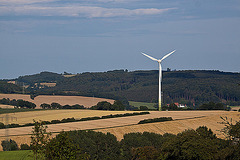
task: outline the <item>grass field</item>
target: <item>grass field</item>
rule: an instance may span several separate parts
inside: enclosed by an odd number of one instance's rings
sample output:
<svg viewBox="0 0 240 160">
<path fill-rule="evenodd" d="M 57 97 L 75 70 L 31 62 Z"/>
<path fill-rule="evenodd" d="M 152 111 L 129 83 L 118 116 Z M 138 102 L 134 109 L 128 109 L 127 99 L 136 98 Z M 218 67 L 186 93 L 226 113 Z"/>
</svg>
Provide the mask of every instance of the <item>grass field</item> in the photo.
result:
<svg viewBox="0 0 240 160">
<path fill-rule="evenodd" d="M 113 104 L 114 100 L 102 98 L 89 97 L 79 96 L 62 96 L 44 95 L 40 95 L 34 98 L 34 100 L 33 101 L 30 97 L 30 95 L 16 94 L 0 94 L 0 99 L 4 98 L 15 99 L 21 99 L 35 103 L 37 106 L 37 108 L 41 108 L 39 106 L 44 103 L 50 104 L 54 102 L 58 103 L 62 105 L 73 105 L 77 104 L 82 105 L 87 108 L 97 104 L 98 102 L 103 101 L 107 101 Z"/>
<path fill-rule="evenodd" d="M 30 150 L 22 150 L 18 151 L 0 151 L 0 160 L 31 160 L 35 159 L 33 157 L 33 152 Z"/>
<path fill-rule="evenodd" d="M 138 108 L 141 106 L 145 106 L 149 108 L 147 109 L 157 109 L 153 107 L 155 106 L 153 105 L 156 105 L 156 103 L 152 103 L 140 102 L 129 101 L 129 104 L 135 107 L 139 107 Z"/>
</svg>

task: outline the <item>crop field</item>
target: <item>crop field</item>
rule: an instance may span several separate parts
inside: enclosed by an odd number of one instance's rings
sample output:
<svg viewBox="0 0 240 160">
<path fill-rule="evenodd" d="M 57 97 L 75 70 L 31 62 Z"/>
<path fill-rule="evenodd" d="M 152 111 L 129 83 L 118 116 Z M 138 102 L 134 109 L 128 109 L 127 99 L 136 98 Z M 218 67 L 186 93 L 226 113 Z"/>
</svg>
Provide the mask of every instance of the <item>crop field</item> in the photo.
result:
<svg viewBox="0 0 240 160">
<path fill-rule="evenodd" d="M 48 125 L 48 131 L 54 133 L 62 131 L 79 130 L 93 130 L 105 133 L 109 132 L 113 134 L 120 140 L 122 139 L 124 134 L 134 132 L 152 132 L 162 134 L 167 133 L 171 133 L 176 134 L 185 130 L 186 129 L 195 129 L 201 126 L 206 126 L 212 129 L 215 134 L 220 138 L 224 138 L 224 135 L 219 131 L 225 126 L 219 123 L 223 121 L 219 116 L 231 118 L 235 121 L 239 121 L 240 116 L 240 112 L 228 111 L 161 111 L 163 112 L 156 111 L 151 111 L 152 114 L 127 117 L 104 119 L 88 121 L 74 122 L 68 123 L 54 124 Z M 12 128 L 8 129 L 9 134 L 10 138 L 16 141 L 19 145 L 23 143 L 30 143 L 30 136 L 26 134 L 31 134 L 32 127 L 22 127 L 20 128 Z M 137 124 L 140 120 L 154 118 L 158 118 L 161 117 L 172 117 L 175 121 L 161 122 L 145 124 Z M 93 111 L 89 110 L 90 113 L 85 113 L 86 117 L 95 116 L 99 116 L 101 111 Z M 5 129 L 0 129 L 0 141 L 5 140 Z M 117 112 L 103 111 L 105 115 L 113 114 L 117 114 Z M 49 116 L 55 118 L 58 114 Z M 46 116 L 43 114 L 38 118 L 42 120 L 41 116 Z M 23 112 L 22 114 L 29 113 L 27 112 Z M 28 112 L 34 114 L 36 111 L 34 112 Z M 83 113 L 80 114 L 84 115 Z"/>
<path fill-rule="evenodd" d="M 8 105 L 6 105 L 0 104 L 0 109 L 10 109 L 14 108 L 14 106 Z"/>
<path fill-rule="evenodd" d="M 50 104 L 54 102 L 58 103 L 62 105 L 73 105 L 77 104 L 82 105 L 87 108 L 97 104 L 98 102 L 103 101 L 107 101 L 113 104 L 114 100 L 108 99 L 91 97 L 77 96 L 63 96 L 45 95 L 40 95 L 34 98 L 34 100 L 33 101 L 30 97 L 30 95 L 16 94 L 0 94 L 0 99 L 4 98 L 15 99 L 21 99 L 35 103 L 37 106 L 37 108 L 41 108 L 39 106 L 44 103 Z"/>
<path fill-rule="evenodd" d="M 33 122 L 33 119 L 38 120 L 46 121 L 57 120 L 61 120 L 65 118 L 70 118 L 74 117 L 75 119 L 79 119 L 83 118 L 99 116 L 98 117 L 109 115 L 112 114 L 112 115 L 117 114 L 132 113 L 135 111 L 108 111 L 94 110 L 76 109 L 77 110 L 70 109 L 64 110 L 66 109 L 60 109 L 58 110 L 46 110 L 22 112 L 12 113 L 8 113 L 9 117 L 14 117 L 14 119 L 12 122 L 10 118 L 10 120 L 9 123 L 24 124 Z M 3 118 L 1 118 L 0 121 L 1 122 L 5 124 L 5 122 Z M 2 113 L 0 117 L 4 117 L 6 115 Z"/>
<path fill-rule="evenodd" d="M 206 126 L 212 130 L 219 138 L 225 138 L 225 136 L 220 130 L 224 128 L 224 124 L 220 123 L 224 121 L 220 118 L 220 116 L 224 117 L 228 117 L 229 121 L 232 117 L 233 123 L 240 120 L 240 113 L 238 112 L 225 112 L 211 111 L 207 114 L 199 114 L 203 116 L 202 117 L 190 118 L 190 114 L 188 118 L 183 116 L 183 117 L 179 117 L 180 115 L 175 114 L 175 121 L 159 122 L 147 124 L 132 125 L 112 128 L 100 129 L 94 130 L 105 133 L 109 132 L 113 134 L 117 137 L 118 141 L 122 139 L 124 134 L 135 132 L 152 132 L 163 135 L 165 133 L 177 134 L 187 129 L 195 129 L 199 127 L 200 126 Z M 190 111 L 194 114 L 195 111 Z M 180 119 L 176 119 L 177 117 Z"/>
<path fill-rule="evenodd" d="M 240 108 L 240 106 L 230 106 L 232 111 L 238 111 Z"/>
</svg>

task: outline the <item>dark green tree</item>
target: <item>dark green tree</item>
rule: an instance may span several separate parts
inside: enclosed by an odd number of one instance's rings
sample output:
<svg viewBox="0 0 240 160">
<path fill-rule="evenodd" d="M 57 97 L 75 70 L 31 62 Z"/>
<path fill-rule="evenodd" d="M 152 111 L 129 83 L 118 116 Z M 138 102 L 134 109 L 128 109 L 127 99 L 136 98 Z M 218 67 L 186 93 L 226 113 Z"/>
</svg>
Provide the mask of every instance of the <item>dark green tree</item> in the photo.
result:
<svg viewBox="0 0 240 160">
<path fill-rule="evenodd" d="M 134 155 L 131 153 L 135 152 L 132 150 L 135 148 L 141 147 L 152 146 L 155 148 L 158 148 L 162 146 L 164 140 L 162 135 L 156 134 L 154 133 L 144 132 L 142 133 L 131 133 L 125 134 L 123 139 L 122 139 L 120 143 L 121 143 L 121 147 L 123 151 L 123 154 L 125 159 L 129 159 L 133 158 Z"/>
<path fill-rule="evenodd" d="M 34 121 L 34 125 L 31 138 L 31 143 L 30 145 L 32 150 L 33 150 L 35 160 L 36 159 L 41 158 L 44 154 L 46 147 L 46 146 L 49 141 L 51 134 L 46 131 L 47 127 L 48 126 L 44 126 L 44 123 L 42 121 L 38 121 L 32 120 Z"/>
<path fill-rule="evenodd" d="M 13 140 L 9 139 L 11 140 L 5 140 L 1 142 L 2 148 L 3 146 L 3 151 L 10 151 L 19 150 L 17 143 Z"/>
<path fill-rule="evenodd" d="M 225 134 L 225 135 L 229 140 L 233 140 L 235 138 L 240 138 L 240 121 L 236 122 L 236 124 L 234 124 L 232 119 L 230 119 L 227 117 L 220 117 L 223 121 L 219 123 L 226 125 L 225 126 L 221 131 L 221 132 Z"/>
<path fill-rule="evenodd" d="M 130 159 L 135 160 L 155 160 L 159 158 L 159 151 L 157 149 L 152 146 L 146 146 L 144 147 L 133 148 L 132 151 L 132 158 Z"/>
<path fill-rule="evenodd" d="M 44 103 L 39 106 L 43 109 L 51 109 L 51 106 L 48 104 Z"/>
<path fill-rule="evenodd" d="M 6 128 L 4 124 L 5 123 L 0 122 L 0 129 L 2 129 Z"/>
<path fill-rule="evenodd" d="M 122 155 L 121 154 L 119 142 L 117 140 L 115 136 L 109 133 L 105 134 L 100 132 L 88 131 L 70 131 L 69 134 L 69 139 L 70 137 L 72 143 L 82 149 L 82 152 L 90 155 L 90 159 L 107 159 L 116 160 L 121 159 Z"/>
<path fill-rule="evenodd" d="M 52 139 L 47 143 L 46 148 L 44 154 L 46 159 L 49 160 L 86 160 L 90 158 L 90 157 L 87 153 L 83 153 L 79 146 L 74 144 L 69 137 L 69 132 L 61 132 L 61 133 L 56 136 L 56 137 Z"/>
<path fill-rule="evenodd" d="M 30 150 L 31 149 L 29 145 L 27 144 L 21 144 L 20 146 L 20 150 Z"/>
<path fill-rule="evenodd" d="M 114 110 L 112 108 L 112 104 L 106 101 L 101 101 L 103 102 L 98 102 L 96 106 L 92 106 L 91 109 L 98 110 Z"/>
<path fill-rule="evenodd" d="M 61 109 L 62 106 L 58 103 L 53 102 L 52 104 L 51 102 L 51 108 L 54 109 Z"/>
<path fill-rule="evenodd" d="M 114 110 L 118 111 L 125 110 L 126 107 L 124 105 L 120 100 L 115 100 L 111 108 Z"/>
<path fill-rule="evenodd" d="M 205 127 L 201 127 L 196 130 L 198 131 L 192 130 L 187 130 L 183 132 L 178 134 L 177 136 L 172 138 L 167 141 L 165 141 L 161 148 L 160 155 L 161 153 L 161 157 L 165 157 L 167 159 L 183 159 L 187 160 L 192 159 L 215 159 L 218 154 L 219 150 L 220 150 L 224 148 L 221 141 L 218 140 L 211 130 L 209 130 Z"/>
<path fill-rule="evenodd" d="M 139 110 L 141 111 L 145 111 L 149 109 L 148 108 L 147 106 L 140 106 Z"/>
</svg>

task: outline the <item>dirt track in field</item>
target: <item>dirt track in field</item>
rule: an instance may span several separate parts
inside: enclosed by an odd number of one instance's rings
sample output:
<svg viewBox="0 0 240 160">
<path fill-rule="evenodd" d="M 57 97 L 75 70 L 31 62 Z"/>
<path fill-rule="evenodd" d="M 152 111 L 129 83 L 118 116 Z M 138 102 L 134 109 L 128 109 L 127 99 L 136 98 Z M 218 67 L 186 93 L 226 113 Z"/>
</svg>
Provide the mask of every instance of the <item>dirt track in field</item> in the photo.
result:
<svg viewBox="0 0 240 160">
<path fill-rule="evenodd" d="M 113 104 L 114 100 L 102 98 L 89 97 L 79 96 L 63 96 L 45 95 L 40 95 L 34 98 L 34 100 L 33 101 L 30 97 L 30 95 L 16 94 L 0 94 L 0 99 L 4 98 L 8 98 L 12 100 L 13 99 L 17 99 L 15 100 L 21 99 L 35 103 L 37 106 L 37 108 L 41 108 L 39 106 L 44 103 L 50 104 L 54 102 L 58 103 L 62 105 L 73 105 L 77 104 L 82 105 L 87 108 L 97 104 L 98 102 L 103 101 L 107 101 Z"/>
<path fill-rule="evenodd" d="M 215 134 L 220 138 L 224 138 L 224 135 L 220 131 L 225 125 L 218 123 L 222 121 L 220 116 L 225 117 L 231 118 L 235 121 L 239 121 L 240 114 L 239 112 L 217 111 L 164 111 L 160 112 L 156 111 L 148 115 L 145 115 L 126 117 L 107 119 L 89 121 L 81 122 L 74 122 L 70 123 L 56 124 L 48 125 L 48 132 L 56 132 L 74 130 L 86 130 L 90 129 L 101 132 L 105 133 L 109 132 L 115 135 L 119 141 L 122 139 L 124 134 L 134 132 L 152 132 L 162 134 L 167 133 L 171 133 L 176 134 L 185 130 L 186 129 L 195 129 L 201 126 L 206 126 L 212 129 Z M 30 136 L 24 134 L 30 134 L 33 127 L 24 127 L 22 128 L 15 128 L 9 129 L 10 138 L 15 140 L 19 145 L 23 142 L 30 143 Z M 147 124 L 136 125 L 140 120 L 152 118 L 156 118 L 159 117 L 172 117 L 175 121 L 153 123 Z M 5 129 L 0 129 L 0 140 L 3 140 L 5 135 Z M 23 136 L 18 137 L 22 134 Z"/>
</svg>

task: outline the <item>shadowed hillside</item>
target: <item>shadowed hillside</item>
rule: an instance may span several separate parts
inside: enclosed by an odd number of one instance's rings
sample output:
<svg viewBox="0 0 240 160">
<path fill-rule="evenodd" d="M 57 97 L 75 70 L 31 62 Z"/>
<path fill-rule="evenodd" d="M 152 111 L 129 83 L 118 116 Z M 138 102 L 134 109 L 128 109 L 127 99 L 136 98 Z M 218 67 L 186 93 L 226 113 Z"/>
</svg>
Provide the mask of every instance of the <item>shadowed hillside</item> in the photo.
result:
<svg viewBox="0 0 240 160">
<path fill-rule="evenodd" d="M 122 99 L 126 98 L 127 100 L 145 102 L 157 102 L 158 92 L 158 70 L 144 71 L 137 71 L 129 72 L 126 70 L 116 70 L 114 71 L 91 73 L 83 73 L 70 77 L 64 77 L 63 75 L 49 72 L 43 72 L 39 74 L 28 76 L 22 76 L 15 80 L 19 82 L 24 82 L 30 85 L 28 92 L 36 94 L 52 94 L 79 95 L 100 97 L 116 99 Z M 240 87 L 238 84 L 240 81 L 240 74 L 236 73 L 215 71 L 204 71 L 188 70 L 186 71 L 163 71 L 163 89 L 164 103 L 179 102 L 190 106 L 197 105 L 211 101 L 216 102 L 220 102 L 231 105 L 240 105 Z M 35 83 L 43 83 L 41 82 L 56 83 L 56 87 L 38 86 Z"/>
</svg>

